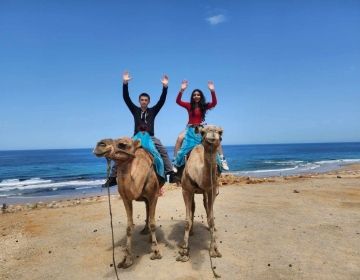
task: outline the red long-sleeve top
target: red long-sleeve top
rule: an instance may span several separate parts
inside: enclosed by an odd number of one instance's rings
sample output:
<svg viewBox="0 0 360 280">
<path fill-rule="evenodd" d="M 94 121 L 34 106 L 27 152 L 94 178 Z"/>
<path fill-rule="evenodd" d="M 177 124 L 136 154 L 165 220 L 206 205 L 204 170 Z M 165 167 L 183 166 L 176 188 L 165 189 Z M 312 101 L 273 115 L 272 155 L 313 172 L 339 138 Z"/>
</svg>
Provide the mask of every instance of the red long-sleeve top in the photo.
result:
<svg viewBox="0 0 360 280">
<path fill-rule="evenodd" d="M 177 104 L 187 109 L 189 117 L 188 124 L 194 125 L 198 125 L 202 123 L 201 111 L 199 107 L 196 107 L 192 113 L 191 110 L 191 105 L 189 102 L 185 102 L 181 100 L 183 92 L 180 91 L 178 94 L 176 101 Z M 206 108 L 207 110 L 212 108 L 216 106 L 217 104 L 217 100 L 216 96 L 215 91 L 211 91 L 211 95 L 212 99 L 211 102 L 207 103 L 207 107 Z"/>
</svg>

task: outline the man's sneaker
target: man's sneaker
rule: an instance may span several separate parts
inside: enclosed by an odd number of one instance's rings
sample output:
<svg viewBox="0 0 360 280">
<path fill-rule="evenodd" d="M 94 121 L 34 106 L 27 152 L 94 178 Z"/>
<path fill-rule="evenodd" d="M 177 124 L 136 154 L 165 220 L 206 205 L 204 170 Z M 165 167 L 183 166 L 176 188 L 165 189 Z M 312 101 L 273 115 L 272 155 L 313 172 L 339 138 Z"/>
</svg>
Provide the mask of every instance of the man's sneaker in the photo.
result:
<svg viewBox="0 0 360 280">
<path fill-rule="evenodd" d="M 225 158 L 221 159 L 221 165 L 222 169 L 228 171 L 229 169 L 229 167 Z"/>
<path fill-rule="evenodd" d="M 109 177 L 106 182 L 102 185 L 102 188 L 111 187 L 117 185 L 116 177 Z"/>
</svg>

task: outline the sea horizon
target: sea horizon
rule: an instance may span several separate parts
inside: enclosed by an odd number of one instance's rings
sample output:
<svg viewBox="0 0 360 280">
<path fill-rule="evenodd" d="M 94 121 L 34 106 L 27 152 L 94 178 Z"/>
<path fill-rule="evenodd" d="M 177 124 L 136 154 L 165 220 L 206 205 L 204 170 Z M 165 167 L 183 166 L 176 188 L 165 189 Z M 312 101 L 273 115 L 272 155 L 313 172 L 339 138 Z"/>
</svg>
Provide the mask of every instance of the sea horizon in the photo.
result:
<svg viewBox="0 0 360 280">
<path fill-rule="evenodd" d="M 8 203 L 12 201 L 25 201 L 59 197 L 87 196 L 91 194 L 99 194 L 102 190 L 101 185 L 105 182 L 106 174 L 106 159 L 95 157 L 92 153 L 92 148 L 68 148 L 66 149 L 43 149 L 21 150 L 10 150 L 0 151 L 0 203 Z M 360 142 L 338 142 L 332 143 L 247 144 L 233 145 L 223 145 L 224 154 L 230 167 L 230 171 L 223 173 L 239 176 L 244 176 L 262 178 L 277 176 L 285 176 L 316 173 L 322 173 L 338 169 L 346 165 L 360 163 Z M 167 146 L 168 154 L 172 159 L 174 146 Z M 114 187 L 111 192 L 117 192 Z"/>
<path fill-rule="evenodd" d="M 278 143 L 266 143 L 244 144 L 222 144 L 222 146 L 255 146 L 260 145 L 258 146 L 271 145 L 292 145 L 323 144 L 356 144 L 360 143 L 360 139 L 359 141 L 349 141 L 317 142 L 300 142 Z M 57 148 L 20 148 L 12 149 L 14 148 L 0 150 L 0 152 L 17 151 L 33 151 L 54 150 L 66 150 L 83 149 L 81 150 L 88 149 L 92 149 L 96 146 L 94 144 L 94 147 L 79 147 Z M 163 145 L 167 148 L 173 148 L 176 146 L 174 145 Z"/>
</svg>

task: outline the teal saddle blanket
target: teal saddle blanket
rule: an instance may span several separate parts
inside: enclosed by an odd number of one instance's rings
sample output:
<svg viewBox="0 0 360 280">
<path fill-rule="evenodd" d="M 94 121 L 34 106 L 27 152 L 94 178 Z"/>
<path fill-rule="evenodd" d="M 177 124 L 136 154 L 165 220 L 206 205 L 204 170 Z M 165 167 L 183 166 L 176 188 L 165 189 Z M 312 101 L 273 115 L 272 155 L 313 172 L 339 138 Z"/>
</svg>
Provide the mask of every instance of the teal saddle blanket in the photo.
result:
<svg viewBox="0 0 360 280">
<path fill-rule="evenodd" d="M 154 160 L 154 164 L 155 170 L 158 175 L 163 178 L 165 178 L 164 165 L 162 158 L 155 146 L 155 145 L 148 132 L 142 132 L 140 131 L 131 138 L 134 140 L 139 140 L 141 144 L 142 149 L 143 148 L 153 156 Z"/>
<path fill-rule="evenodd" d="M 193 148 L 198 145 L 201 144 L 202 140 L 200 133 L 196 133 L 194 127 L 187 127 L 185 131 L 185 136 L 181 147 L 173 161 L 173 163 L 176 167 L 180 167 L 184 165 L 185 163 L 186 156 L 190 153 Z M 222 171 L 221 164 L 221 162 L 219 154 L 217 153 L 216 159 L 219 170 Z"/>
</svg>

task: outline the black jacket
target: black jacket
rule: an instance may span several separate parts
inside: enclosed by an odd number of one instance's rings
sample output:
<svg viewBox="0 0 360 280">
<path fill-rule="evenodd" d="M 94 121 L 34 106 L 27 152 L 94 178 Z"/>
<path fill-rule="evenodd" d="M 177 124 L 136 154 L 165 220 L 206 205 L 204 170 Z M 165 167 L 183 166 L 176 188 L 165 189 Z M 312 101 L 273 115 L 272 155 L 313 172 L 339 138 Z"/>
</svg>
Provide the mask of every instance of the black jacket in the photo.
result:
<svg viewBox="0 0 360 280">
<path fill-rule="evenodd" d="M 123 84 L 123 97 L 125 102 L 132 114 L 134 118 L 134 136 L 138 132 L 144 130 L 148 131 L 151 136 L 154 136 L 154 126 L 155 118 L 158 113 L 164 104 L 166 99 L 167 93 L 167 88 L 163 87 L 161 96 L 158 102 L 151 108 L 147 108 L 146 112 L 142 112 L 141 108 L 135 105 L 131 100 L 129 96 L 128 84 Z"/>
</svg>

